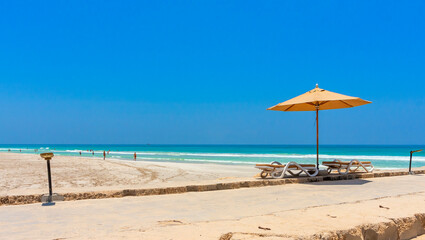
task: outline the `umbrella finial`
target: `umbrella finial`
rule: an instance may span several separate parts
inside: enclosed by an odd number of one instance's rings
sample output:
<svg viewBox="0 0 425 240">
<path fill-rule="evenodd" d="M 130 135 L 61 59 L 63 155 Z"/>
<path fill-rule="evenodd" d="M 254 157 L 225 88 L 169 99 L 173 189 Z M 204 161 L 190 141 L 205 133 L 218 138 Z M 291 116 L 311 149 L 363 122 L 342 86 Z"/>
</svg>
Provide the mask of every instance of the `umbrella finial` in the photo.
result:
<svg viewBox="0 0 425 240">
<path fill-rule="evenodd" d="M 316 83 L 316 88 L 318 88 L 318 83 Z"/>
</svg>

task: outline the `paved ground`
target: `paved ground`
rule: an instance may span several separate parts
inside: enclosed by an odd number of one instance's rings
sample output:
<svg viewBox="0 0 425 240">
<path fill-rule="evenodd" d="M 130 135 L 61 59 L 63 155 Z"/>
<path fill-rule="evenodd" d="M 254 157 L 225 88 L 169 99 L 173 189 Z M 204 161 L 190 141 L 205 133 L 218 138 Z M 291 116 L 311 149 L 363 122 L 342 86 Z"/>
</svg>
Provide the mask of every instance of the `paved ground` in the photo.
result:
<svg viewBox="0 0 425 240">
<path fill-rule="evenodd" d="M 367 222 L 378 222 L 394 217 L 411 216 L 415 213 L 425 213 L 425 175 L 420 175 L 406 176 L 312 183 L 308 184 L 297 184 L 267 187 L 168 195 L 62 202 L 58 202 L 55 206 L 43 207 L 39 204 L 0 207 L 0 239 L 71 239 L 94 238 L 98 239 L 113 238 L 173 239 L 217 239 L 226 232 L 256 233 L 266 232 L 278 236 L 295 236 L 327 230 L 348 228 Z M 262 230 L 257 227 L 266 227 L 272 230 Z"/>
</svg>

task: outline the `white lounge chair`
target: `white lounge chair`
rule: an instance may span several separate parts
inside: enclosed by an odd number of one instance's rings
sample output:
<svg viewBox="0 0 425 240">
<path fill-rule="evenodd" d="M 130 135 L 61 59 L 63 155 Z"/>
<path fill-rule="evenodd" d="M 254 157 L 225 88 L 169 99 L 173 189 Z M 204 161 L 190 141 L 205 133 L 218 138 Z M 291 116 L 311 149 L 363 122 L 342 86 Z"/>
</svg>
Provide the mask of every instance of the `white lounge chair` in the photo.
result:
<svg viewBox="0 0 425 240">
<path fill-rule="evenodd" d="M 256 164 L 256 168 L 262 170 L 261 175 L 260 173 L 261 178 L 265 178 L 269 175 L 273 178 L 281 178 L 285 177 L 288 173 L 292 176 L 298 177 L 301 173 L 305 173 L 307 176 L 312 177 L 316 176 L 318 174 L 318 170 L 315 164 L 299 164 L 295 162 L 289 162 L 285 164 L 280 163 L 280 162 L 275 161 L 268 164 Z"/>
<path fill-rule="evenodd" d="M 328 167 L 328 173 L 330 173 L 334 170 L 337 170 L 339 174 L 343 174 L 354 173 L 360 168 L 364 169 L 367 173 L 373 172 L 374 168 L 373 164 L 369 161 L 363 161 L 355 160 L 347 161 L 343 161 L 336 159 L 333 161 L 325 161 L 321 164 L 327 167 Z"/>
</svg>

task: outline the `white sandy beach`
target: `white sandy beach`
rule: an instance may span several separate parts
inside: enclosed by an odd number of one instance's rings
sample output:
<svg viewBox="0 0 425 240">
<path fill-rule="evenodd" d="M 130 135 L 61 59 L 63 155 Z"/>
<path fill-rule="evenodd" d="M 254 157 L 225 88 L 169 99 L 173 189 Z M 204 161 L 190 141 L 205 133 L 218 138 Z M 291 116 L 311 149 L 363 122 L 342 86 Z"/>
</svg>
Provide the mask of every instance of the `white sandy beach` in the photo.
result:
<svg viewBox="0 0 425 240">
<path fill-rule="evenodd" d="M 109 159 L 60 156 L 55 156 L 51 162 L 53 186 L 54 191 L 59 193 L 72 192 L 82 192 L 108 190 L 116 190 L 126 188 L 147 188 L 185 185 L 214 182 L 218 180 L 252 179 L 259 172 L 250 165 L 228 165 L 210 164 L 159 162 L 135 161 Z M 46 161 L 37 154 L 0 153 L 0 195 L 15 195 L 38 194 L 48 192 Z"/>
<path fill-rule="evenodd" d="M 40 203 L 20 205 L 9 205 L 0 206 L 0 239 L 188 239 L 295 239 L 299 238 L 314 239 L 356 239 L 366 231 L 378 232 L 383 236 L 393 236 L 385 239 L 408 239 L 425 233 L 425 175 L 409 175 L 393 177 L 374 178 L 285 185 L 206 192 L 193 192 L 177 194 L 57 202 L 55 206 L 42 207 Z M 251 166 L 132 161 L 90 158 L 55 156 L 52 162 L 52 172 L 54 192 L 63 193 L 171 186 L 240 180 L 244 179 L 253 180 L 258 171 Z M 37 155 L 27 154 L 0 153 L 0 195 L 4 196 L 47 193 L 46 162 Z M 346 232 L 345 238 L 335 238 L 337 231 Z"/>
</svg>

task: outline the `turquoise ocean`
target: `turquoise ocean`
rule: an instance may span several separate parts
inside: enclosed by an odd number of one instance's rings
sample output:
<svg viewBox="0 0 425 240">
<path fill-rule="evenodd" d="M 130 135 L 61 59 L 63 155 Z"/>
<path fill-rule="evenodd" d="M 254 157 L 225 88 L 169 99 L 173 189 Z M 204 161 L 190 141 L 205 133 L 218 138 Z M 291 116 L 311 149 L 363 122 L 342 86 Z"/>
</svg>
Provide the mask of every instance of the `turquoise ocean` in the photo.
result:
<svg viewBox="0 0 425 240">
<path fill-rule="evenodd" d="M 266 163 L 274 161 L 286 162 L 295 161 L 302 163 L 315 163 L 316 159 L 316 149 L 315 145 L 102 145 L 69 144 L 65 145 L 45 144 L 11 144 L 9 145 L 0 145 L 0 152 L 28 153 L 32 154 L 44 152 L 52 152 L 57 155 L 72 156 L 79 156 L 80 154 L 85 157 L 102 157 L 104 151 L 110 151 L 107 157 L 118 159 L 125 161 L 132 160 L 135 151 L 137 154 L 137 160 L 150 161 L 191 163 L 244 164 L 252 165 L 256 163 Z M 336 159 L 345 160 L 357 159 L 364 161 L 372 161 L 376 168 L 387 169 L 408 168 L 410 150 L 425 149 L 425 145 L 394 146 L 384 145 L 322 145 L 320 148 L 320 161 L 327 161 Z M 415 167 L 425 166 L 425 152 L 414 153 L 412 166 Z M 87 150 L 94 150 L 94 155 L 90 152 Z"/>
</svg>

